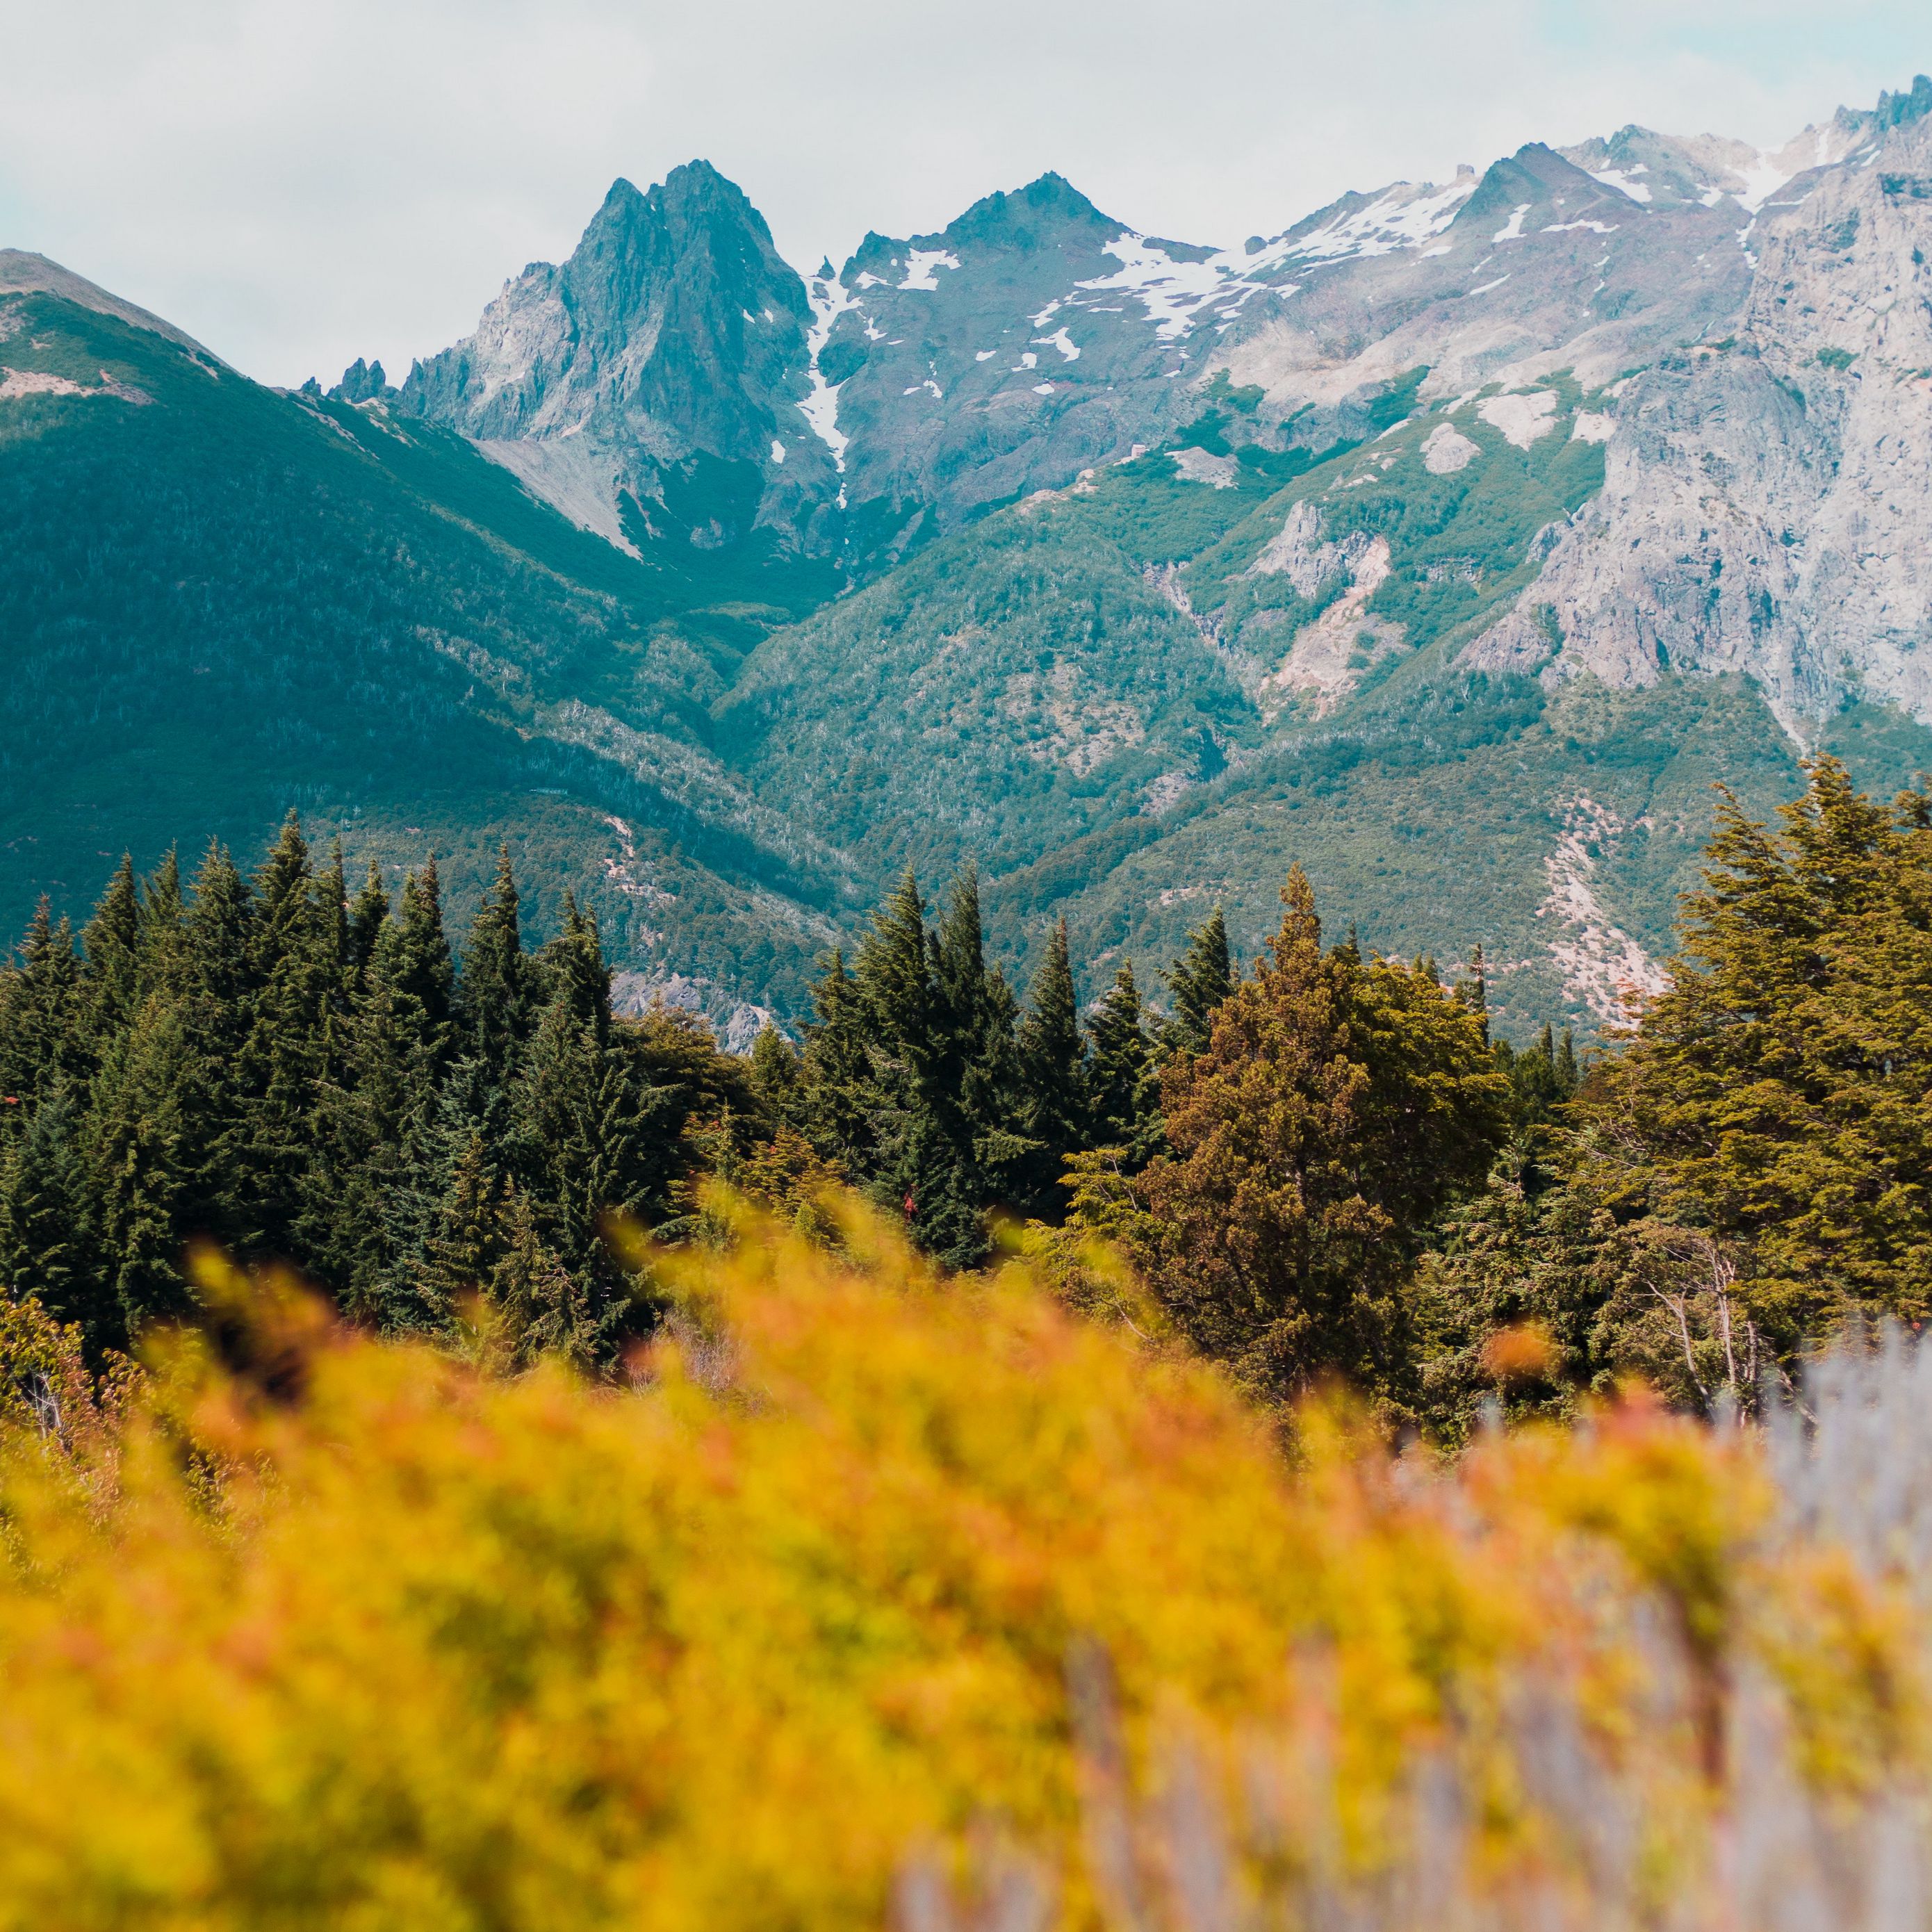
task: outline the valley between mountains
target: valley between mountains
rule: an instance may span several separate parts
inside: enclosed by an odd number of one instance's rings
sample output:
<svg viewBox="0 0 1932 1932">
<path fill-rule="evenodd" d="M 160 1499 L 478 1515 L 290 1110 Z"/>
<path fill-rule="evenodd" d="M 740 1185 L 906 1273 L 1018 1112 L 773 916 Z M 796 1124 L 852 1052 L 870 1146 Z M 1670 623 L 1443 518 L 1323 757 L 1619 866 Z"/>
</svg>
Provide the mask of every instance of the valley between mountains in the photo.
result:
<svg viewBox="0 0 1932 1932">
<path fill-rule="evenodd" d="M 1932 86 L 1923 79 L 1768 152 L 1640 130 L 1346 197 L 1274 235 L 1211 248 L 1139 234 L 1054 175 L 985 199 L 932 235 L 867 237 L 844 266 L 798 272 L 742 193 L 701 161 L 644 191 L 616 182 L 568 260 L 512 275 L 471 335 L 392 380 L 378 364 L 286 393 L 256 385 L 177 329 L 40 256 L 0 251 L 0 665 L 11 728 L 0 748 L 0 908 L 17 928 L 40 894 L 81 911 L 124 848 L 146 868 L 175 840 L 257 848 L 287 809 L 399 875 L 434 850 L 461 917 L 509 844 L 540 929 L 572 892 L 594 910 L 624 998 L 695 1006 L 739 1048 L 766 1021 L 806 1018 L 816 958 L 850 937 L 908 866 L 929 886 L 976 864 L 994 950 L 1023 977 L 1063 915 L 1099 993 L 1124 958 L 1148 985 L 1216 904 L 1244 955 L 1272 929 L 1292 861 L 1367 946 L 1461 966 L 1480 945 L 1502 1030 L 1612 1021 L 1628 988 L 1650 988 L 1725 784 L 1755 817 L 1796 791 L 1808 753 L 1835 752 L 1867 789 L 1886 790 L 1932 764 Z"/>
</svg>

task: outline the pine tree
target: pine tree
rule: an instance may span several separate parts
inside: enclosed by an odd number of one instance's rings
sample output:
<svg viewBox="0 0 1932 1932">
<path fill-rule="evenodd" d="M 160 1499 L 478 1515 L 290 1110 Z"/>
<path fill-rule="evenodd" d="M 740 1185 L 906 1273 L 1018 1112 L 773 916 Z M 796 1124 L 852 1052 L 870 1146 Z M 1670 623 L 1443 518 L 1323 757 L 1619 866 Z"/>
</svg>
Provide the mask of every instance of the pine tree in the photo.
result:
<svg viewBox="0 0 1932 1932">
<path fill-rule="evenodd" d="M 80 1144 L 85 1112 L 74 1090 L 60 1084 L 44 1095 L 0 1152 L 0 1286 L 15 1299 L 35 1298 L 57 1322 L 80 1324 L 97 1360 L 103 1348 L 124 1346 L 127 1338 L 122 1310 L 107 1283 L 94 1236 L 96 1198 Z"/>
<path fill-rule="evenodd" d="M 804 1132 L 820 1157 L 836 1161 L 856 1178 L 869 1178 L 875 1170 L 878 1150 L 878 1127 L 881 1100 L 875 1086 L 872 1048 L 874 1039 L 866 1000 L 858 983 L 846 969 L 842 952 L 835 950 L 825 960 L 820 978 L 813 989 L 814 1019 L 806 1027 L 800 1060 L 803 1091 L 800 1108 Z"/>
<path fill-rule="evenodd" d="M 801 1056 L 795 1047 L 776 1026 L 767 1023 L 754 1037 L 750 1057 L 751 1082 L 772 1125 L 796 1127 L 801 1118 L 805 1074 Z"/>
<path fill-rule="evenodd" d="M 398 1026 L 422 1052 L 428 1070 L 439 1072 L 452 1042 L 455 984 L 454 964 L 442 921 L 439 877 L 433 855 L 426 862 L 422 873 L 406 875 L 394 916 L 382 925 L 376 939 L 371 964 L 380 970 L 392 992 Z"/>
<path fill-rule="evenodd" d="M 453 1166 L 415 1269 L 418 1294 L 426 1306 L 446 1322 L 458 1312 L 466 1301 L 486 1293 L 513 1240 L 506 1179 L 491 1160 L 482 1134 L 472 1131 Z"/>
<path fill-rule="evenodd" d="M 226 849 L 218 843 L 212 844 L 195 878 L 185 928 L 188 968 L 193 990 L 213 1003 L 223 1017 L 223 1036 L 236 1047 L 244 1033 L 253 985 L 251 978 L 253 908 L 250 894 Z"/>
<path fill-rule="evenodd" d="M 1806 795 L 1783 810 L 1780 832 L 1750 820 L 1728 796 L 1721 807 L 1703 890 L 1687 899 L 1683 951 L 1666 991 L 1644 1010 L 1625 1051 L 1598 1066 L 1587 1113 L 1613 1127 L 1612 1166 L 1620 1170 L 1622 1212 L 1710 1238 L 1758 1331 L 1784 1352 L 1858 1314 L 1932 1315 L 1932 836 L 1925 798 L 1908 794 L 1888 811 L 1858 793 L 1842 765 L 1822 758 L 1811 767 Z"/>
<path fill-rule="evenodd" d="M 609 1043 L 611 1023 L 610 977 L 601 950 L 601 941 L 594 918 L 580 910 L 574 894 L 566 892 L 562 928 L 538 957 L 546 1004 L 562 1007 L 574 1026 L 590 1028 L 600 1049 Z"/>
<path fill-rule="evenodd" d="M 231 1197 L 236 1189 L 232 1146 L 224 1147 L 210 1131 L 216 1115 L 208 1089 L 208 1066 L 183 999 L 158 992 L 145 1001 L 132 1026 L 112 1039 L 96 1078 L 83 1135 L 89 1189 L 109 1286 L 119 1308 L 121 1332 L 135 1336 L 150 1322 L 179 1318 L 192 1306 L 182 1263 L 188 1238 L 208 1230 L 215 1202 Z"/>
<path fill-rule="evenodd" d="M 519 898 L 507 844 L 500 849 L 495 881 L 473 920 L 462 962 L 460 1000 L 467 1052 L 479 1058 L 492 1084 L 502 1084 L 512 1078 L 516 1059 L 532 1024 L 530 974 L 522 949 L 519 919 Z"/>
<path fill-rule="evenodd" d="M 1063 918 L 1049 932 L 1047 955 L 1034 980 L 1017 1045 L 1022 1098 L 1020 1130 L 1039 1147 L 1030 1162 L 1029 1207 L 1034 1215 L 1057 1222 L 1064 1211 L 1066 1198 L 1058 1186 L 1065 1158 L 1085 1144 L 1090 1122 L 1087 1096 L 1086 1042 L 1081 1030 L 1066 922 Z"/>
<path fill-rule="evenodd" d="M 569 903 L 563 930 L 542 955 L 549 998 L 524 1058 L 513 1099 L 512 1139 L 515 1176 L 528 1195 L 544 1245 L 555 1252 L 572 1280 L 573 1332 L 600 1336 L 599 1348 L 615 1348 L 629 1314 L 631 1284 L 606 1247 L 603 1229 L 610 1214 L 645 1219 L 668 1171 L 667 1152 L 676 1138 L 670 1095 L 648 1081 L 644 1051 L 616 1028 L 610 1007 L 610 980 L 593 922 Z"/>
<path fill-rule="evenodd" d="M 350 969 L 358 975 L 366 970 L 373 960 L 376 944 L 389 915 L 390 904 L 378 863 L 373 859 L 370 861 L 364 881 L 348 910 L 346 957 Z"/>
<path fill-rule="evenodd" d="M 83 1079 L 87 1069 L 80 970 L 68 921 L 52 922 L 48 901 L 42 898 L 23 939 L 16 964 L 10 968 L 0 986 L 0 1108 L 18 1125 L 45 1094 Z"/>
<path fill-rule="evenodd" d="M 80 938 L 85 958 L 85 1028 L 90 1052 L 97 1054 L 113 1034 L 130 1023 L 140 1000 L 141 913 L 131 855 L 124 854 Z"/>
<path fill-rule="evenodd" d="M 1145 1023 L 1144 1010 L 1130 962 L 1122 962 L 1111 988 L 1088 1025 L 1093 1052 L 1088 1076 L 1090 1117 L 1094 1144 L 1120 1150 L 1124 1165 L 1131 1171 L 1142 1166 L 1156 1150 L 1160 1139 L 1160 1090 L 1155 1042 Z"/>
<path fill-rule="evenodd" d="M 1198 1054 L 1206 1051 L 1214 1017 L 1237 982 L 1222 911 L 1217 906 L 1204 925 L 1190 932 L 1187 950 L 1162 976 L 1168 989 L 1173 1010 L 1161 1036 L 1166 1051 Z"/>
<path fill-rule="evenodd" d="M 479 1325 L 484 1359 L 499 1372 L 513 1372 L 548 1354 L 585 1372 L 606 1366 L 625 1337 L 632 1312 L 625 1298 L 612 1294 L 596 1310 L 590 1295 L 544 1239 L 536 1210 L 528 1193 L 512 1186 L 506 1200 L 504 1251 L 491 1271 Z"/>
<path fill-rule="evenodd" d="M 143 999 L 158 990 L 182 995 L 189 991 L 184 898 L 177 852 L 171 848 L 152 876 L 146 884 L 140 904 L 137 942 L 139 998 Z"/>
<path fill-rule="evenodd" d="M 254 879 L 249 977 L 254 990 L 236 1070 L 240 1107 L 230 1160 L 228 1221 L 242 1250 L 282 1258 L 291 1256 L 312 1146 L 311 1124 L 317 1091 L 333 1042 L 333 1007 L 342 983 L 341 924 L 330 902 L 339 903 L 339 880 L 318 888 L 298 820 L 292 812 Z"/>
<path fill-rule="evenodd" d="M 854 972 L 862 1000 L 884 1045 L 902 1061 L 915 1080 L 924 1078 L 933 1048 L 937 995 L 933 981 L 924 907 L 914 876 L 909 872 L 860 944 Z"/>
</svg>

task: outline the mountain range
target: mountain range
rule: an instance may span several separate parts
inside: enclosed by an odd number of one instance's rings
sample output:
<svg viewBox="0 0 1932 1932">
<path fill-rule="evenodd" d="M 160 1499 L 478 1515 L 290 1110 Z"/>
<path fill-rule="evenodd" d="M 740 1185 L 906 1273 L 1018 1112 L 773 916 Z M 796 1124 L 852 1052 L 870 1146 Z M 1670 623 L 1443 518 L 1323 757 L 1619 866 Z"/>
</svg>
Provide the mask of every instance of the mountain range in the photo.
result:
<svg viewBox="0 0 1932 1932">
<path fill-rule="evenodd" d="M 1605 1022 L 1654 975 L 1722 782 L 1756 812 L 1795 790 L 1802 757 L 1830 749 L 1882 788 L 1932 764 L 1932 81 L 1768 151 L 1641 130 L 1344 198 L 1274 235 L 1214 248 L 1140 234 L 1051 173 L 922 236 L 868 236 L 842 267 L 796 273 L 745 195 L 702 161 L 644 192 L 616 182 L 568 260 L 512 276 L 471 335 L 391 382 L 379 364 L 286 393 L 256 386 L 179 331 L 39 256 L 0 251 L 0 668 L 15 728 L 0 752 L 0 898 L 22 922 L 38 892 L 80 909 L 124 847 L 149 864 L 171 839 L 254 842 L 288 807 L 397 872 L 434 849 L 459 908 L 509 842 L 544 923 L 568 889 L 596 907 L 628 996 L 696 1004 L 731 1038 L 805 1014 L 813 967 L 908 865 L 929 884 L 976 863 L 994 943 L 1022 976 L 1058 916 L 1100 974 L 1130 958 L 1146 982 L 1215 903 L 1252 950 L 1292 858 L 1368 945 L 1462 964 L 1482 945 L 1500 1026 Z"/>
</svg>

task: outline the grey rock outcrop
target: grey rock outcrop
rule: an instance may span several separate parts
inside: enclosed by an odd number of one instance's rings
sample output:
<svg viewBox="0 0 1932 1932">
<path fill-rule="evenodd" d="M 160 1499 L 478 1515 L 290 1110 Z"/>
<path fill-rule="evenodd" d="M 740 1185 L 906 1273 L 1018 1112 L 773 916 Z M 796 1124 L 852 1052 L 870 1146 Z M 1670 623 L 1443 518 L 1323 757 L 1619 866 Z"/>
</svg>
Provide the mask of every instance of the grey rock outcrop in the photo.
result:
<svg viewBox="0 0 1932 1932">
<path fill-rule="evenodd" d="M 1562 536 L 1515 609 L 1467 650 L 1472 664 L 1522 667 L 1548 656 L 1552 622 L 1562 644 L 1545 678 L 1588 673 L 1623 687 L 1650 683 L 1667 670 L 1748 676 L 1796 737 L 1855 698 L 1932 717 L 1932 87 L 1924 82 L 1853 128 L 1866 144 L 1768 200 L 1746 238 L 1754 266 L 1733 338 L 1664 359 L 1624 388 L 1601 494 Z"/>
<path fill-rule="evenodd" d="M 766 224 L 740 190 L 701 160 L 678 169 L 646 194 L 620 180 L 564 264 L 531 264 L 485 310 L 475 335 L 411 369 L 398 406 L 460 430 L 578 521 L 609 535 L 675 536 L 705 546 L 742 536 L 755 524 L 795 531 L 830 493 L 828 460 L 796 407 L 805 393 L 808 307 L 802 279 L 776 253 Z"/>
</svg>

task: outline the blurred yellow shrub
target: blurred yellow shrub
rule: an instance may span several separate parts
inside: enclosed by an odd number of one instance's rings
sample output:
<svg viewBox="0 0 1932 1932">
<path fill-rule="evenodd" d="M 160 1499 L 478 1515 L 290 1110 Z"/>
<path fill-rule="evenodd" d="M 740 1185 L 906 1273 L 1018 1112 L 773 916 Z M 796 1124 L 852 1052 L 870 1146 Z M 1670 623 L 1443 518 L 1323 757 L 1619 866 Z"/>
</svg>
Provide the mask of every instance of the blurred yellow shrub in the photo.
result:
<svg viewBox="0 0 1932 1932">
<path fill-rule="evenodd" d="M 1777 1536 L 1771 1491 L 1752 1445 L 1634 1405 L 1581 1432 L 1490 1439 L 1451 1472 L 1384 1454 L 1336 1404 L 1304 1414 L 1293 1456 L 1208 1366 L 1068 1312 L 1016 1262 L 988 1280 L 940 1282 L 880 1226 L 853 1217 L 837 1247 L 746 1222 L 734 1247 L 653 1260 L 679 1312 L 626 1388 L 589 1387 L 552 1366 L 506 1382 L 439 1352 L 331 1329 L 272 1284 L 253 1285 L 254 1336 L 222 1366 L 207 1336 L 178 1336 L 104 1425 L 116 1431 L 113 1486 L 26 1401 L 0 1413 L 0 1928 L 837 1928 L 884 1923 L 910 1858 L 968 1888 L 988 1832 L 1028 1850 L 1059 1922 L 1088 1923 L 1112 1894 L 1093 1828 L 1095 1742 L 1069 1709 L 1069 1654 L 1106 1658 L 1131 1785 L 1153 1792 L 1198 1751 L 1217 1805 L 1240 1826 L 1244 1886 L 1324 1856 L 1372 1870 L 1413 1816 L 1418 1764 L 1454 1760 L 1472 1801 L 1466 1858 L 1490 1873 L 1592 1871 L 1530 1750 L 1557 1704 L 1592 1764 L 1634 1769 L 1648 1805 L 1628 1864 L 1661 1887 L 1700 1856 L 1697 1827 L 1725 1779 L 1725 1701 L 1745 1671 L 1766 1673 L 1825 1779 L 1904 1775 L 1920 1754 L 1918 1622 L 1880 1582 Z"/>
</svg>

